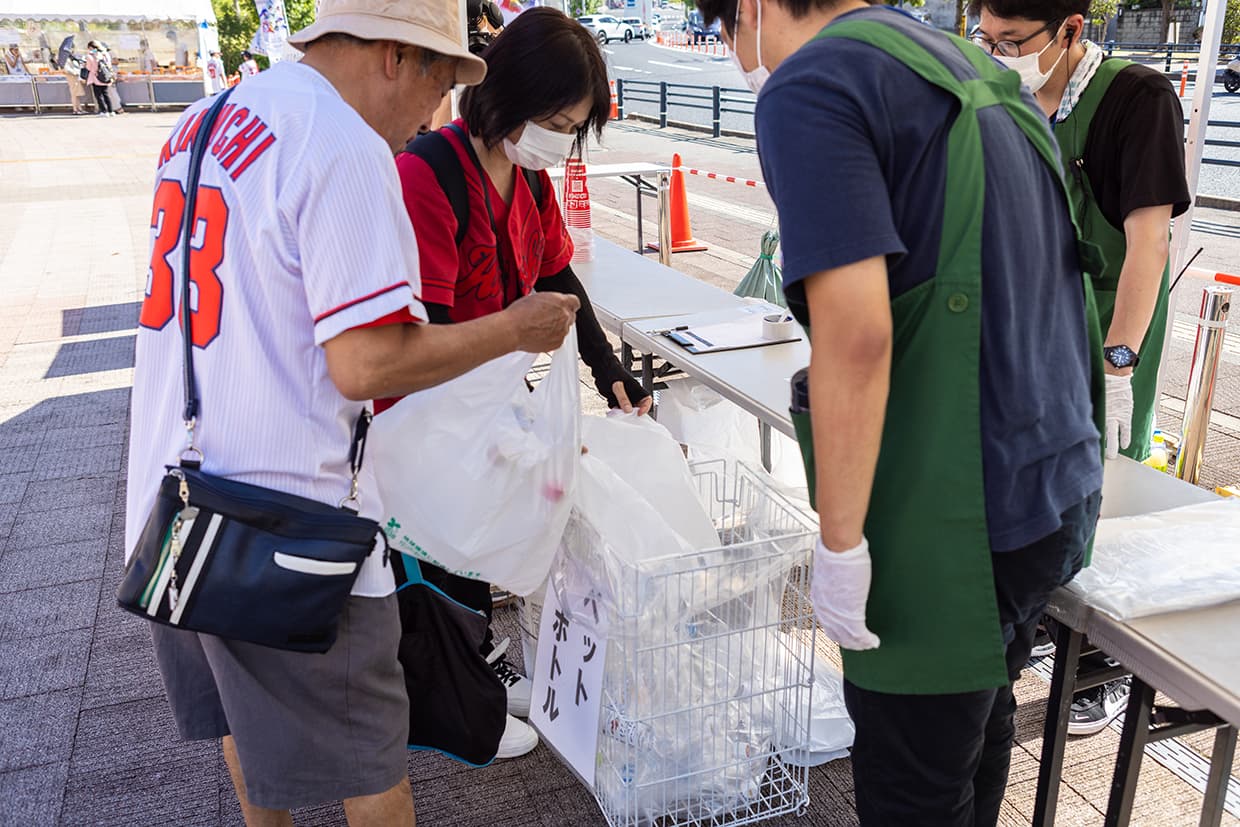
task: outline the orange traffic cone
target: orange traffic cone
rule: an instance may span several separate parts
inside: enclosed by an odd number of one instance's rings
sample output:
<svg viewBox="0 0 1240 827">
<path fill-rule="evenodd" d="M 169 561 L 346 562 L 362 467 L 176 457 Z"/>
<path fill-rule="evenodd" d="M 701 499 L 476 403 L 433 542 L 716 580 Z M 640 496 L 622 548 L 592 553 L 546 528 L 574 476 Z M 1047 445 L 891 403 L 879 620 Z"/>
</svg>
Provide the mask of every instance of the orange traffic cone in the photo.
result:
<svg viewBox="0 0 1240 827">
<path fill-rule="evenodd" d="M 670 186 L 670 197 L 672 248 L 673 253 L 704 251 L 709 248 L 693 237 L 687 205 L 686 185 L 681 167 L 681 156 L 674 153 Z M 658 244 L 652 243 L 647 245 L 651 250 L 658 251 Z"/>
<path fill-rule="evenodd" d="M 616 84 L 615 80 L 609 80 L 610 94 L 610 106 L 609 119 L 614 121 L 618 119 L 618 101 Z"/>
</svg>

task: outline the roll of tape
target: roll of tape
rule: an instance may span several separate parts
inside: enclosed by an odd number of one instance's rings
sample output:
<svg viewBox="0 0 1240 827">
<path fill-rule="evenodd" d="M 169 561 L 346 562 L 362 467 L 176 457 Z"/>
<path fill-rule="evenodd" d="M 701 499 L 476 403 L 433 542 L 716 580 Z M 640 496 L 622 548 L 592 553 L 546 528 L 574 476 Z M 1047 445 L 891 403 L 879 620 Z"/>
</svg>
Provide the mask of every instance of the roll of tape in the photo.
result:
<svg viewBox="0 0 1240 827">
<path fill-rule="evenodd" d="M 791 318 L 787 318 L 782 314 L 772 314 L 763 317 L 762 336 L 767 339 L 776 340 L 791 338 L 795 335 L 794 328 L 795 322 Z"/>
</svg>

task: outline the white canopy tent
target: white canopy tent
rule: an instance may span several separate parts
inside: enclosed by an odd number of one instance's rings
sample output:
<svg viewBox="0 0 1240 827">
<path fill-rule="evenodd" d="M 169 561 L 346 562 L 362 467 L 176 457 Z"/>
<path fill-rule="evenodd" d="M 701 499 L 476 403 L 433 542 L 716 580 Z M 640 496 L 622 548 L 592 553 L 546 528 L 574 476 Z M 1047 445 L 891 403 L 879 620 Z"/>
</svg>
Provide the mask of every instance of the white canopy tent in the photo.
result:
<svg viewBox="0 0 1240 827">
<path fill-rule="evenodd" d="M 210 52 L 219 48 L 217 22 L 210 0 L 0 0 L 0 26 L 5 21 L 23 21 L 28 28 L 37 26 L 41 21 L 79 21 L 83 23 L 152 24 L 164 22 L 181 24 L 197 31 L 197 52 L 200 65 L 205 61 Z"/>
</svg>

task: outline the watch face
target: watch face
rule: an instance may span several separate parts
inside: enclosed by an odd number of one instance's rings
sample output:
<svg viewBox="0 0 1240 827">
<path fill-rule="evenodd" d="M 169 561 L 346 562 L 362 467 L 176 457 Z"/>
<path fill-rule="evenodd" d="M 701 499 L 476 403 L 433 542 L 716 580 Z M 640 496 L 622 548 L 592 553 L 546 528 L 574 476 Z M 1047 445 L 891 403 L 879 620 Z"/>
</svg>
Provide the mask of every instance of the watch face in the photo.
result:
<svg viewBox="0 0 1240 827">
<path fill-rule="evenodd" d="M 1133 365 L 1136 360 L 1136 354 L 1128 347 L 1124 345 L 1120 345 L 1104 349 L 1104 356 L 1115 368 L 1124 368 Z"/>
</svg>

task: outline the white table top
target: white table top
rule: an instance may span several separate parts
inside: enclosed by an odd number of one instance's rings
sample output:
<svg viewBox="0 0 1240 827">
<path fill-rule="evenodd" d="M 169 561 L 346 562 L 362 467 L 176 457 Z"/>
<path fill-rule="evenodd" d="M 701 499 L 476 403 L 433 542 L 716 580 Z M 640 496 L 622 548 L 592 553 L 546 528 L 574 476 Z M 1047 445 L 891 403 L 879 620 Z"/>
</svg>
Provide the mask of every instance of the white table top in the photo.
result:
<svg viewBox="0 0 1240 827">
<path fill-rule="evenodd" d="M 1076 629 L 1150 685 L 1189 709 L 1208 709 L 1236 726 L 1240 725 L 1240 602 L 1121 621 L 1090 607 L 1088 596 L 1072 586 L 1058 590 L 1052 597 L 1050 613 Z M 1104 516 L 1119 516 L 1143 513 L 1212 500 L 1216 495 L 1124 458 L 1107 463 L 1104 488 Z"/>
<path fill-rule="evenodd" d="M 661 172 L 670 172 L 671 168 L 668 164 L 648 163 L 621 163 L 617 164 L 586 164 L 586 178 L 597 177 L 610 177 L 648 175 L 655 175 Z M 546 170 L 552 179 L 558 179 L 564 177 L 565 171 L 563 166 Z"/>
<path fill-rule="evenodd" d="M 573 264 L 573 270 L 580 279 L 602 325 L 612 332 L 621 333 L 621 326 L 628 321 L 664 316 L 671 316 L 738 307 L 743 300 L 727 292 L 660 264 L 654 259 L 640 255 L 596 236 L 594 240 L 595 261 Z"/>
<path fill-rule="evenodd" d="M 796 342 L 694 355 L 659 333 L 650 333 L 685 324 L 703 324 L 725 320 L 736 312 L 736 307 L 727 310 L 631 322 L 625 324 L 621 334 L 623 340 L 638 350 L 660 356 L 783 434 L 796 437 L 789 414 L 791 377 L 798 370 L 808 365 L 810 354 L 809 342 L 803 338 Z"/>
</svg>

